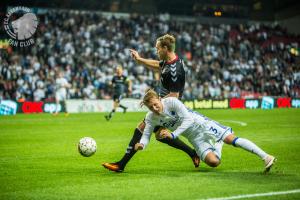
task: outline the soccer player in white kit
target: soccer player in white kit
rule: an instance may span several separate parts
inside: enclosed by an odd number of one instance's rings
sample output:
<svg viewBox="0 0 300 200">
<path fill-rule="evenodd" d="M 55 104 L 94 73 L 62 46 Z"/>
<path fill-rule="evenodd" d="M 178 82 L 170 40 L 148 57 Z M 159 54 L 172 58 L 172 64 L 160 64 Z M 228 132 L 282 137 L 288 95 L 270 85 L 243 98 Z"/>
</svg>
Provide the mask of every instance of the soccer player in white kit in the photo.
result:
<svg viewBox="0 0 300 200">
<path fill-rule="evenodd" d="M 66 106 L 67 92 L 67 88 L 70 88 L 71 86 L 68 82 L 64 76 L 63 72 L 59 72 L 58 77 L 55 81 L 56 89 L 55 95 L 56 103 L 56 108 L 55 115 L 57 115 L 59 110 L 59 103 L 62 102 L 65 109 L 65 115 L 69 115 L 68 114 Z"/>
<path fill-rule="evenodd" d="M 150 110 L 147 114 L 145 119 L 146 125 L 143 135 L 139 143 L 135 145 L 135 150 L 140 150 L 145 149 L 150 140 L 151 135 L 155 126 L 162 126 L 168 128 L 171 132 L 165 130 L 161 132 L 161 137 L 165 138 L 166 137 L 174 139 L 181 135 L 187 138 L 191 144 L 192 144 L 201 160 L 212 167 L 216 167 L 220 164 L 222 145 L 222 141 L 227 144 L 242 148 L 243 149 L 253 153 L 260 157 L 265 162 L 265 173 L 270 170 L 276 159 L 272 156 L 268 154 L 252 142 L 243 138 L 236 137 L 230 127 L 224 126 L 194 111 L 187 109 L 183 103 L 176 98 L 170 97 L 164 99 L 160 99 L 154 90 L 149 89 L 146 93 L 141 104 L 147 106 Z"/>
</svg>

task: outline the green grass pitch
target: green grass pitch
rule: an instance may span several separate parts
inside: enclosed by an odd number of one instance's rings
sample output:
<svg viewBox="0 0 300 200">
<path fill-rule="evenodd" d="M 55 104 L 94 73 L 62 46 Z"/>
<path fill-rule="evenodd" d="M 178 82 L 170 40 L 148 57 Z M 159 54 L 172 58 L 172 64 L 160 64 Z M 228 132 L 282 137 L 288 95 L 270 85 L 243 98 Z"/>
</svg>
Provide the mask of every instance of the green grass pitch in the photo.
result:
<svg viewBox="0 0 300 200">
<path fill-rule="evenodd" d="M 202 110 L 201 112 L 209 117 L 233 128 L 236 135 L 250 139 L 266 151 L 275 156 L 279 159 L 269 175 L 263 175 L 263 162 L 255 155 L 234 147 L 224 145 L 222 157 L 222 164 L 216 168 L 211 168 L 202 163 L 199 169 L 195 169 L 190 158 L 185 153 L 158 142 L 152 136 L 151 143 L 145 151 L 138 152 L 128 165 L 124 173 L 115 173 L 102 168 L 101 163 L 110 161 L 116 161 L 123 155 L 134 130 L 138 122 L 143 119 L 145 113 L 117 113 L 110 122 L 105 121 L 104 114 L 72 114 L 66 118 L 63 114 L 54 116 L 48 114 L 42 114 L 7 116 L 0 116 L 0 199 L 32 199 L 36 200 L 71 199 L 95 199 L 99 200 L 108 199 L 152 199 L 181 199 L 199 199 L 281 191 L 300 189 L 300 109 L 277 109 L 273 110 Z M 85 136 L 90 136 L 96 140 L 98 147 L 96 154 L 89 158 L 83 157 L 77 152 L 77 144 L 80 138 Z M 300 199 L 300 193 L 286 195 L 263 197 L 263 199 Z M 227 120 L 246 122 L 246 127 Z"/>
</svg>

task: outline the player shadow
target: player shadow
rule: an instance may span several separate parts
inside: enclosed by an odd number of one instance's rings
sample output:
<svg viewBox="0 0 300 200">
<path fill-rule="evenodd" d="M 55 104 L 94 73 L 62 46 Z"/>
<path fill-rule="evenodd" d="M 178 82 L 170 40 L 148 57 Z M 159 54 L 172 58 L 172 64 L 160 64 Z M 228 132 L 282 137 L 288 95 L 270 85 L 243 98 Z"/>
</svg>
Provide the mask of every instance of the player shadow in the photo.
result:
<svg viewBox="0 0 300 200">
<path fill-rule="evenodd" d="M 270 180 L 275 181 L 282 181 L 282 178 L 286 179 L 287 178 L 294 177 L 294 174 L 288 174 L 277 171 L 272 171 L 266 174 L 261 171 L 229 171 L 216 168 L 201 168 L 184 170 L 182 169 L 167 169 L 156 168 L 152 168 L 140 168 L 128 169 L 121 173 L 112 172 L 104 169 L 100 171 L 101 176 L 133 176 L 137 175 L 138 176 L 142 175 L 144 177 L 148 177 L 146 176 L 153 177 L 183 177 L 187 176 L 204 177 L 208 177 L 216 179 L 225 179 L 237 181 L 247 181 L 251 180 L 251 182 L 256 183 L 260 183 L 270 181 Z"/>
</svg>

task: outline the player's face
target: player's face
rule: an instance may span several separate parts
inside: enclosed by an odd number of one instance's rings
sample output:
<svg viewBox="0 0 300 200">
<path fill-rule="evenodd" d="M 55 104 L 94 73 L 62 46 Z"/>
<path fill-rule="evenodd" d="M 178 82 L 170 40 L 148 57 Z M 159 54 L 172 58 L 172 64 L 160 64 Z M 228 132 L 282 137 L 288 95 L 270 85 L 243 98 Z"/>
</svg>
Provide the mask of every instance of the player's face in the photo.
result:
<svg viewBox="0 0 300 200">
<path fill-rule="evenodd" d="M 117 68 L 116 72 L 117 76 L 121 76 L 123 72 L 121 68 Z"/>
<path fill-rule="evenodd" d="M 160 100 L 156 98 L 152 98 L 147 106 L 149 110 L 150 110 L 154 113 L 158 115 L 161 113 L 162 113 L 163 110 L 163 106 Z"/>
<path fill-rule="evenodd" d="M 156 49 L 159 60 L 166 60 L 167 58 L 167 48 L 163 48 L 160 43 L 161 42 L 156 42 Z"/>
</svg>

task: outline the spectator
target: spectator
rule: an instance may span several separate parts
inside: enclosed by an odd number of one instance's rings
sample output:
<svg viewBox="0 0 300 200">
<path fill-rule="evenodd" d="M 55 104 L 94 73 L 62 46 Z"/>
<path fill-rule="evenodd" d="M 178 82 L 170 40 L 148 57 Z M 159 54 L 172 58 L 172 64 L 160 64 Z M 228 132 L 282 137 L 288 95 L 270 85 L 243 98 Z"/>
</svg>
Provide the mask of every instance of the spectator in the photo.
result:
<svg viewBox="0 0 300 200">
<path fill-rule="evenodd" d="M 133 48 L 139 50 L 144 57 L 153 57 L 155 53 L 150 44 L 155 42 L 154 38 L 167 32 L 175 35 L 177 39 L 176 52 L 186 59 L 187 79 L 187 84 L 184 97 L 188 99 L 199 98 L 220 98 L 240 97 L 243 91 L 260 93 L 265 95 L 299 97 L 300 79 L 299 63 L 289 51 L 290 47 L 299 48 L 299 36 L 288 35 L 285 30 L 277 27 L 258 25 L 209 25 L 192 22 L 169 21 L 170 15 L 148 16 L 145 22 L 144 17 L 135 14 L 126 18 L 109 18 L 98 13 L 79 11 L 66 11 L 56 10 L 39 17 L 40 23 L 37 33 L 36 44 L 25 53 L 20 51 L 12 55 L 5 54 L 0 57 L 0 98 L 7 99 L 17 99 L 23 97 L 28 100 L 49 99 L 54 99 L 54 76 L 56 71 L 62 70 L 72 86 L 70 90 L 70 98 L 108 99 L 112 97 L 108 83 L 113 74 L 113 67 L 121 63 L 127 76 L 134 80 L 132 97 L 141 98 L 146 87 L 153 86 L 154 75 L 150 71 L 135 65 L 129 55 L 127 48 Z"/>
</svg>

